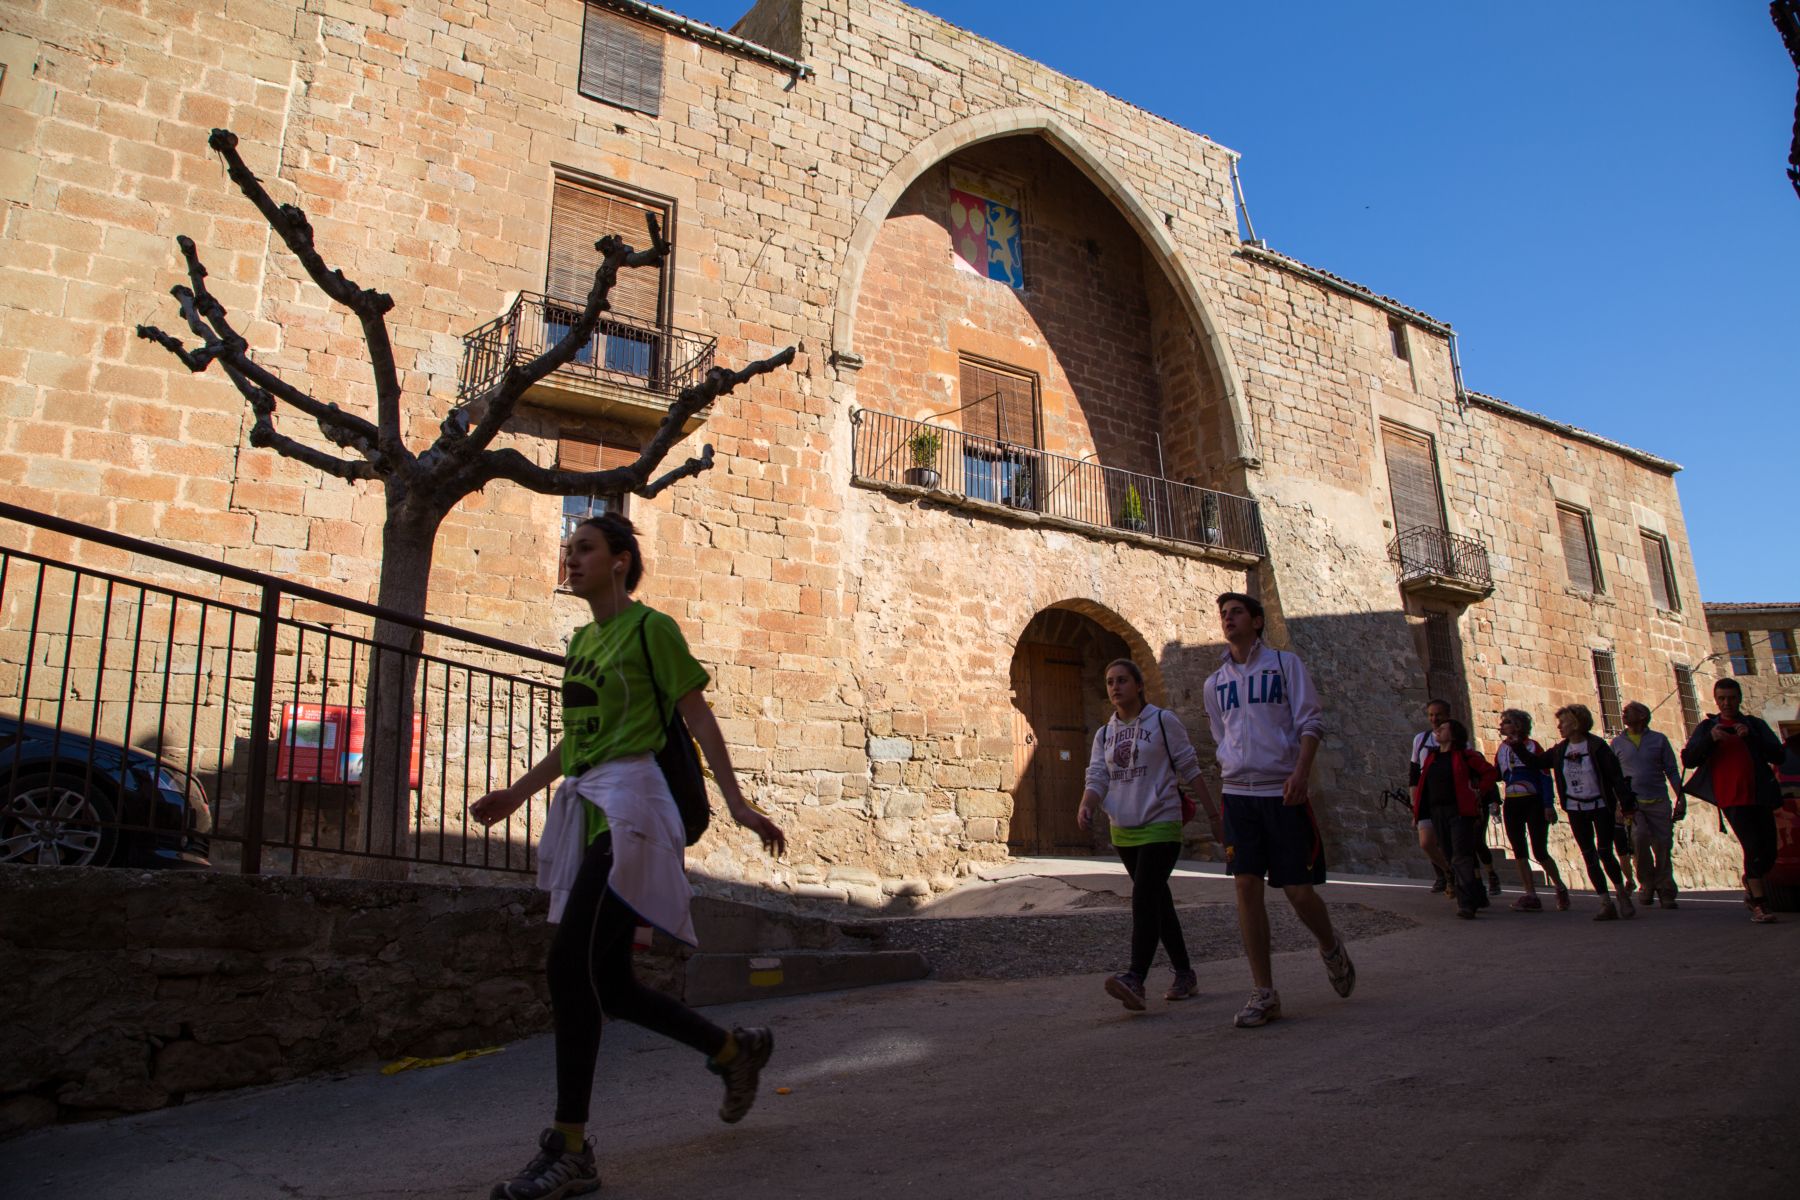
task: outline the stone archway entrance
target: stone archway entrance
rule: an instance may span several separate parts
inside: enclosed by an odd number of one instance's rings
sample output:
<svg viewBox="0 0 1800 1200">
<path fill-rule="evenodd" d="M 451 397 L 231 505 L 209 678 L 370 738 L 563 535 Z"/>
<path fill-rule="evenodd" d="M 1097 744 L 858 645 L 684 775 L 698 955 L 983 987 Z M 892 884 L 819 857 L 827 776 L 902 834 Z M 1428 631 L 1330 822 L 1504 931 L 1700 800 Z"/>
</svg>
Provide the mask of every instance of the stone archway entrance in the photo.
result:
<svg viewBox="0 0 1800 1200">
<path fill-rule="evenodd" d="M 1024 630 L 1015 649 L 1011 670 L 1015 780 L 1008 846 L 1012 853 L 1024 855 L 1087 855 L 1105 847 L 1105 834 L 1081 832 L 1076 820 L 1092 735 L 1111 715 L 1102 684 L 1106 662 L 1130 656 L 1146 669 L 1147 685 L 1156 675 L 1154 660 L 1147 660 L 1147 646 L 1134 650 L 1127 640 L 1090 617 L 1066 607 L 1052 607 L 1037 614 Z"/>
</svg>

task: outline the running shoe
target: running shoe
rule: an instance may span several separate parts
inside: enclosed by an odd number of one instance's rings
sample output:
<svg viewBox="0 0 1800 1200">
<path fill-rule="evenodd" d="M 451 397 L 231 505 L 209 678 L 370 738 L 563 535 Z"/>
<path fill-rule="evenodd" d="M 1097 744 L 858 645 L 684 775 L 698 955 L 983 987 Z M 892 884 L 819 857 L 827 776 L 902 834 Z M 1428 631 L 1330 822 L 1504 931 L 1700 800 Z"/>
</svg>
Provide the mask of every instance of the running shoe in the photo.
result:
<svg viewBox="0 0 1800 1200">
<path fill-rule="evenodd" d="M 1179 1001 L 1198 995 L 1197 974 L 1191 970 L 1176 972 L 1173 980 L 1164 997 L 1166 1001 Z"/>
<path fill-rule="evenodd" d="M 1611 899 L 1605 899 L 1600 910 L 1592 920 L 1598 921 L 1616 921 L 1620 919 L 1620 914 Z"/>
<path fill-rule="evenodd" d="M 1348 997 L 1354 989 L 1356 978 L 1355 967 L 1340 936 L 1334 950 L 1330 952 L 1321 952 L 1321 956 L 1327 971 L 1329 979 L 1334 989 L 1340 997 Z"/>
<path fill-rule="evenodd" d="M 1678 904 L 1676 899 L 1672 897 L 1664 897 L 1659 902 L 1659 907 L 1666 910 L 1674 910 L 1678 908 Z"/>
<path fill-rule="evenodd" d="M 737 1123 L 748 1113 L 755 1100 L 761 1071 L 773 1053 L 773 1035 L 767 1028 L 735 1028 L 732 1034 L 738 1051 L 728 1063 L 720 1064 L 708 1060 L 708 1069 L 723 1079 L 725 1086 L 725 1097 L 718 1112 L 724 1123 Z"/>
<path fill-rule="evenodd" d="M 1777 923 L 1778 919 L 1776 915 L 1768 911 L 1761 903 L 1750 906 L 1751 922 L 1761 924 Z"/>
<path fill-rule="evenodd" d="M 1111 976 L 1105 981 L 1104 988 L 1107 994 L 1119 1000 L 1125 1008 L 1131 1011 L 1145 1011 L 1145 989 L 1143 979 L 1131 971 L 1126 971 Z"/>
<path fill-rule="evenodd" d="M 1524 912 L 1535 912 L 1542 911 L 1542 902 L 1536 894 L 1525 894 L 1517 898 L 1510 907 L 1513 911 Z"/>
<path fill-rule="evenodd" d="M 1242 1028 L 1258 1027 L 1280 1018 L 1281 1011 L 1278 993 L 1273 989 L 1258 989 L 1253 990 L 1247 1003 L 1234 1018 L 1234 1026 Z"/>
<path fill-rule="evenodd" d="M 1631 920 L 1635 915 L 1636 910 L 1629 891 L 1621 891 L 1618 897 L 1618 908 L 1621 919 Z"/>
<path fill-rule="evenodd" d="M 1571 906 L 1570 894 L 1566 886 L 1559 883 L 1556 887 L 1556 907 L 1558 911 L 1568 911 Z"/>
<path fill-rule="evenodd" d="M 1496 871 L 1490 869 L 1487 873 L 1487 878 L 1488 892 L 1490 896 L 1499 896 L 1502 890 L 1501 882 Z"/>
<path fill-rule="evenodd" d="M 1445 875 L 1439 872 L 1436 876 L 1430 890 L 1433 894 L 1444 893 L 1447 889 L 1448 885 L 1448 881 Z"/>
<path fill-rule="evenodd" d="M 495 1184 L 490 1193 L 490 1200 L 552 1200 L 595 1192 L 601 1188 L 601 1180 L 596 1166 L 593 1143 L 587 1140 L 579 1151 L 566 1150 L 563 1133 L 551 1127 L 542 1133 L 539 1140 L 540 1152 L 519 1174 L 509 1181 Z"/>
</svg>

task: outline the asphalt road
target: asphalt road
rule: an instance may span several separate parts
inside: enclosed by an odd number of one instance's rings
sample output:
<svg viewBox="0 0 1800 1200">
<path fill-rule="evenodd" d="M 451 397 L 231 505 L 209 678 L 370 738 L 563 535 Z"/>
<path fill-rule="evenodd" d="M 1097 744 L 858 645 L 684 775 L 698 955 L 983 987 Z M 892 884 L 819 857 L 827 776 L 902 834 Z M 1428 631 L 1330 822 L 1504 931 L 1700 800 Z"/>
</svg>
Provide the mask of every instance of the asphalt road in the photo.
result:
<svg viewBox="0 0 1800 1200">
<path fill-rule="evenodd" d="M 1800 1188 L 1800 918 L 1753 928 L 1738 903 L 1685 898 L 1680 912 L 1650 912 L 1629 923 L 1593 924 L 1591 897 L 1569 914 L 1495 914 L 1464 924 L 1418 885 L 1332 885 L 1327 896 L 1413 916 L 1416 926 L 1351 944 L 1360 975 L 1354 997 L 1338 1000 L 1311 950 L 1277 956 L 1286 1019 L 1258 1031 L 1230 1027 L 1249 984 L 1241 959 L 1200 963 L 1201 998 L 1131 1016 L 1102 994 L 1098 976 L 921 983 L 712 1009 L 716 1019 L 773 1025 L 779 1042 L 756 1110 L 738 1127 L 717 1122 L 718 1085 L 692 1054 L 625 1025 L 607 1030 L 592 1122 L 601 1147 L 605 1195 L 637 1198 L 1108 1197 L 1210 1194 L 1236 1198 L 1387 1197 L 1793 1200 Z M 479 1060 L 385 1077 L 373 1070 L 235 1094 L 147 1115 L 43 1130 L 0 1146 L 0 1196 L 108 1198 L 477 1198 L 528 1158 L 551 1101 L 550 1042 L 538 1037 Z M 1184 901 L 1224 900 L 1223 880 L 1188 880 Z"/>
</svg>

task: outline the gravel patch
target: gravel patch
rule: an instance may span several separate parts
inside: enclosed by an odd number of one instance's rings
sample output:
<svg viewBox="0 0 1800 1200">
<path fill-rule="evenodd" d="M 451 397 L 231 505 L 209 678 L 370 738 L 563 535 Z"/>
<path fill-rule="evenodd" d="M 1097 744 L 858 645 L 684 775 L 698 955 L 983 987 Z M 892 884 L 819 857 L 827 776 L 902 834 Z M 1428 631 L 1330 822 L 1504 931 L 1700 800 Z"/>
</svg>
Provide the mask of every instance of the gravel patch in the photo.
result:
<svg viewBox="0 0 1800 1200">
<path fill-rule="evenodd" d="M 878 934 L 883 949 L 920 951 L 932 968 L 932 978 L 943 980 L 1008 980 L 1118 971 L 1127 966 L 1130 912 L 1110 907 L 1052 915 L 949 918 L 888 918 L 856 922 L 858 930 Z M 1177 909 L 1190 956 L 1196 963 L 1242 957 L 1234 904 L 1205 904 Z M 1329 910 L 1342 938 L 1351 943 L 1415 927 L 1418 922 L 1399 914 L 1356 903 L 1332 903 Z M 1273 948 L 1277 953 L 1312 948 L 1314 940 L 1284 904 L 1269 904 Z M 1158 962 L 1164 969 L 1168 964 L 1159 949 Z"/>
</svg>

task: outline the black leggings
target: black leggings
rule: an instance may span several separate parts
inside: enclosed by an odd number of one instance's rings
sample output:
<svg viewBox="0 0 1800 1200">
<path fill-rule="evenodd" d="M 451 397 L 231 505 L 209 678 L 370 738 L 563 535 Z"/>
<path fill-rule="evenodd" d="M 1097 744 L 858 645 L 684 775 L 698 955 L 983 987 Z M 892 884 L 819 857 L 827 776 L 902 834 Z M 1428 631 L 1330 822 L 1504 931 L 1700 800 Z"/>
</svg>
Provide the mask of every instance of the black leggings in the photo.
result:
<svg viewBox="0 0 1800 1200">
<path fill-rule="evenodd" d="M 602 834 L 587 850 L 550 949 L 547 970 L 554 1019 L 557 1092 L 555 1121 L 581 1125 L 587 1120 L 604 1013 L 608 1018 L 628 1020 L 712 1056 L 724 1049 L 728 1033 L 671 998 L 636 982 L 630 954 L 638 916 L 606 887 L 612 863 L 610 834 Z"/>
<path fill-rule="evenodd" d="M 1179 842 L 1157 842 L 1138 846 L 1119 846 L 1115 847 L 1133 883 L 1132 898 L 1131 971 L 1141 979 L 1147 974 L 1159 942 L 1163 945 L 1173 969 L 1178 972 L 1189 971 L 1191 966 L 1168 882 L 1182 848 Z"/>
<path fill-rule="evenodd" d="M 1502 816 L 1514 859 L 1528 865 L 1534 858 L 1541 864 L 1552 862 L 1548 847 L 1548 825 L 1542 800 L 1537 796 L 1526 796 L 1516 799 L 1508 799 L 1503 802 Z"/>
<path fill-rule="evenodd" d="M 1773 866 L 1778 848 L 1774 808 L 1754 804 L 1725 807 L 1721 811 L 1742 846 L 1745 877 L 1751 879 L 1761 880 Z"/>
<path fill-rule="evenodd" d="M 1615 818 L 1611 805 L 1592 811 L 1572 811 L 1568 813 L 1572 832 L 1579 847 L 1595 892 L 1604 899 L 1608 898 L 1607 879 L 1622 895 L 1626 892 L 1621 868 L 1615 854 L 1614 842 Z"/>
</svg>

